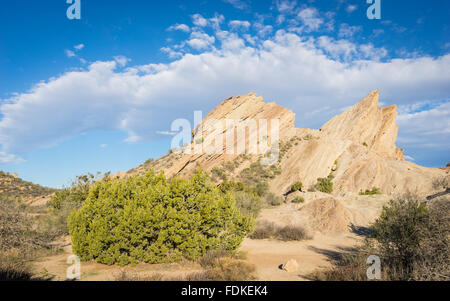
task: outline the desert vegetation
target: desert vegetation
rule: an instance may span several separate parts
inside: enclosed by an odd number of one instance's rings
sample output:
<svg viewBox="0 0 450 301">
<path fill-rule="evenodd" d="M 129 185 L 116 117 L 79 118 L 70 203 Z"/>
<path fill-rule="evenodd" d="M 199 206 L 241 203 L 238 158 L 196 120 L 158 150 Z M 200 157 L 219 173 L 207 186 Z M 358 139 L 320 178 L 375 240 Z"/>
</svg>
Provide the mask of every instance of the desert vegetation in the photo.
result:
<svg viewBox="0 0 450 301">
<path fill-rule="evenodd" d="M 329 194 L 333 192 L 333 186 L 332 177 L 328 176 L 330 177 L 324 178 L 319 178 L 317 179 L 317 183 L 314 187 L 315 189 L 324 193 L 329 193 Z"/>
<path fill-rule="evenodd" d="M 421 202 L 417 196 L 408 194 L 391 201 L 383 210 L 381 215 L 371 227 L 372 234 L 366 240 L 357 252 L 343 255 L 336 261 L 336 265 L 333 269 L 322 272 L 317 272 L 313 275 L 316 280 L 350 281 L 367 280 L 366 273 L 367 266 L 366 261 L 369 255 L 378 254 L 382 261 L 382 280 L 450 280 L 450 249 L 449 245 L 450 225 L 450 200 L 446 198 L 440 198 L 428 203 Z"/>
<path fill-rule="evenodd" d="M 380 195 L 381 193 L 380 189 L 376 187 L 373 187 L 371 190 L 367 189 L 364 191 L 362 191 L 358 194 L 361 195 Z"/>
<path fill-rule="evenodd" d="M 292 201 L 292 203 L 297 204 L 301 204 L 305 202 L 305 198 L 301 196 L 299 196 L 295 197 Z"/>
<path fill-rule="evenodd" d="M 438 178 L 434 178 L 432 182 L 433 189 L 437 191 L 440 190 L 444 190 L 448 188 L 448 179 L 445 177 L 436 177 Z"/>
<path fill-rule="evenodd" d="M 123 179 L 104 179 L 95 183 L 91 189 L 88 197 L 79 210 L 73 211 L 69 217 L 69 228 L 74 252 L 84 261 L 93 260 L 107 265 L 117 264 L 122 266 L 141 262 L 152 263 L 164 263 L 175 262 L 183 259 L 196 260 L 211 250 L 235 250 L 240 244 L 242 240 L 253 228 L 253 218 L 242 215 L 235 205 L 233 194 L 223 192 L 211 182 L 207 174 L 200 170 L 188 180 L 175 178 L 168 181 L 163 174 L 156 175 L 152 170 L 142 177 L 137 176 Z"/>
<path fill-rule="evenodd" d="M 30 261 L 40 255 L 47 254 L 57 251 L 50 246 L 53 236 L 36 227 L 35 219 L 30 215 L 28 206 L 15 199 L 0 198 L 0 280 L 26 280 L 37 279 L 33 276 Z"/>
<path fill-rule="evenodd" d="M 303 187 L 303 186 L 302 182 L 299 181 L 295 183 L 291 186 L 291 192 L 301 191 Z"/>
<path fill-rule="evenodd" d="M 154 273 L 148 276 L 144 276 L 124 270 L 114 276 L 116 281 L 249 281 L 255 279 L 255 275 L 256 267 L 245 260 L 246 259 L 245 254 L 226 251 L 221 251 L 212 251 L 207 253 L 197 261 L 203 269 L 202 271 L 188 273 L 187 275 L 181 276 L 172 276 L 164 275 L 161 273 Z"/>
<path fill-rule="evenodd" d="M 254 232 L 250 236 L 251 239 L 273 239 L 283 241 L 299 241 L 309 239 L 305 229 L 299 226 L 286 226 L 282 227 L 270 222 L 264 221 L 259 224 Z"/>
<path fill-rule="evenodd" d="M 7 173 L 0 171 L 0 198 L 15 198 L 24 199 L 41 197 L 49 195 L 57 190 L 51 188 L 45 187 L 29 182 L 23 180 L 17 177 Z"/>
</svg>

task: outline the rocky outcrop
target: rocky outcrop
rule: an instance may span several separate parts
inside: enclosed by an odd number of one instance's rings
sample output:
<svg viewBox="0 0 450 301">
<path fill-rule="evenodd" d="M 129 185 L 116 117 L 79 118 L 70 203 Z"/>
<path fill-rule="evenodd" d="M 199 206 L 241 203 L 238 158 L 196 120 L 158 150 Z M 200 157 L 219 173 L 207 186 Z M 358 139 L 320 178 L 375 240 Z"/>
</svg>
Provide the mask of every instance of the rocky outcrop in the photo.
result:
<svg viewBox="0 0 450 301">
<path fill-rule="evenodd" d="M 398 127 L 396 123 L 397 114 L 397 106 L 393 106 L 382 108 L 378 108 L 379 100 L 379 90 L 372 92 L 360 102 L 340 115 L 336 116 L 322 127 L 322 131 L 324 135 L 333 140 L 346 141 L 350 140 L 353 143 L 366 146 L 370 150 L 385 158 L 404 160 L 403 150 L 396 147 L 395 144 L 398 132 Z"/>
<path fill-rule="evenodd" d="M 280 141 L 283 146 L 282 159 L 276 164 L 282 172 L 269 182 L 271 191 L 279 195 L 287 193 L 294 182 L 301 181 L 306 189 L 313 186 L 319 179 L 333 175 L 334 195 L 352 193 L 356 194 L 360 191 L 376 187 L 386 194 L 397 194 L 409 191 L 426 195 L 433 193 L 433 179 L 444 176 L 446 172 L 441 169 L 425 168 L 404 160 L 403 150 L 395 146 L 398 130 L 396 122 L 397 113 L 396 106 L 379 108 L 379 91 L 373 91 L 356 105 L 330 120 L 319 130 L 295 128 L 295 113 L 274 103 L 265 103 L 262 98 L 252 93 L 244 96 L 230 97 L 210 112 L 202 122 L 193 132 L 193 143 L 187 147 L 194 148 L 205 141 L 215 146 L 218 139 L 222 139 L 222 153 L 208 154 L 204 152 L 188 154 L 180 154 L 172 153 L 160 159 L 132 170 L 131 173 L 142 173 L 149 169 L 164 170 L 167 176 L 187 176 L 200 167 L 210 171 L 215 167 L 221 167 L 228 162 L 233 163 L 233 168 L 228 173 L 228 178 L 236 178 L 242 170 L 263 157 L 260 152 L 256 154 L 249 153 L 251 147 L 248 141 L 252 139 L 257 141 L 258 149 L 265 143 Z M 238 120 L 245 129 L 245 138 L 239 137 L 235 128 L 225 127 L 227 119 Z M 280 129 L 278 137 L 272 137 L 270 130 L 270 120 L 279 120 Z M 245 139 L 246 157 L 245 161 L 237 152 L 237 143 Z M 269 127 L 266 137 L 261 136 L 260 120 L 269 120 Z M 233 154 L 227 153 L 227 136 L 237 137 L 233 141 Z M 254 126 L 245 126 L 248 120 L 256 121 Z M 221 131 L 215 130 L 215 125 L 223 126 Z"/>
</svg>

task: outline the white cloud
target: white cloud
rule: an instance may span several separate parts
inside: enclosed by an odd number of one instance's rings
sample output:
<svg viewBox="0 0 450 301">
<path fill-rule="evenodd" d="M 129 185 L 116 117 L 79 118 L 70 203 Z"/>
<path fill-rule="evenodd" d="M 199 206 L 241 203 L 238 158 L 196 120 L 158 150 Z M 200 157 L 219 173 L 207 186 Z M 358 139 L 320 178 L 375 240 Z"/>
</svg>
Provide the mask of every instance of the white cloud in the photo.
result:
<svg viewBox="0 0 450 301">
<path fill-rule="evenodd" d="M 169 47 L 162 47 L 160 50 L 163 52 L 168 54 L 169 58 L 174 59 L 179 58 L 183 56 L 183 53 L 176 51 L 175 51 Z"/>
<path fill-rule="evenodd" d="M 177 31 L 175 30 L 186 32 L 190 32 L 190 27 L 188 25 L 184 24 L 176 24 L 171 26 L 167 29 L 171 31 Z"/>
<path fill-rule="evenodd" d="M 190 40 L 187 41 L 187 44 L 191 47 L 197 50 L 201 50 L 209 48 L 215 41 L 215 37 L 207 34 L 203 32 L 192 32 L 191 35 Z"/>
<path fill-rule="evenodd" d="M 399 143 L 404 144 L 418 148 L 423 148 L 448 149 L 450 152 L 450 146 L 447 141 L 450 141 L 450 102 L 445 102 L 434 108 L 417 112 L 406 113 L 400 114 L 397 121 L 399 125 L 401 134 L 399 139 Z M 409 109 L 413 111 L 421 107 L 424 103 L 420 101 L 420 103 L 409 105 Z"/>
<path fill-rule="evenodd" d="M 73 52 L 75 51 L 69 50 L 65 50 L 66 56 L 70 58 L 74 57 L 77 55 Z"/>
<path fill-rule="evenodd" d="M 278 11 L 283 14 L 289 14 L 294 12 L 297 5 L 297 2 L 294 0 L 295 1 L 283 0 L 277 0 L 276 2 L 276 6 Z"/>
<path fill-rule="evenodd" d="M 68 72 L 60 76 L 34 86 L 31 90 L 3 101 L 1 106 L 0 137 L 1 150 L 5 154 L 19 154 L 39 148 L 51 147 L 66 139 L 94 130 L 117 130 L 127 132 L 129 143 L 159 138 L 157 132 L 169 129 L 172 121 L 178 118 L 191 118 L 194 110 L 203 110 L 205 114 L 228 96 L 242 94 L 254 91 L 269 101 L 274 101 L 291 109 L 297 114 L 297 127 L 319 127 L 342 108 L 352 105 L 372 90 L 380 87 L 382 100 L 387 104 L 411 105 L 425 100 L 432 102 L 447 100 L 450 94 L 450 54 L 435 58 L 425 56 L 378 61 L 386 50 L 369 44 L 359 44 L 343 39 L 337 40 L 327 36 L 316 38 L 287 32 L 280 30 L 266 37 L 222 30 L 216 30 L 214 35 L 209 35 L 197 28 L 186 41 L 165 50 L 180 53 L 173 62 L 166 64 L 151 64 L 134 66 L 122 69 L 130 60 L 120 56 L 111 61 L 98 61 L 90 64 L 86 69 Z M 449 103 L 417 115 L 408 112 L 399 117 L 402 143 L 414 142 L 416 134 L 428 135 L 430 143 L 439 143 L 448 147 L 448 142 L 441 135 L 449 130 Z M 202 52 L 192 53 L 190 46 Z M 214 18 L 220 21 L 222 17 L 218 15 Z M 195 19 L 198 24 L 203 24 L 199 19 Z"/>
<path fill-rule="evenodd" d="M 121 56 L 115 56 L 114 59 L 119 65 L 119 66 L 123 67 L 127 65 L 127 63 L 131 61 L 132 60 L 124 56 L 119 55 Z"/>
<path fill-rule="evenodd" d="M 229 24 L 230 28 L 234 30 L 245 29 L 243 30 L 248 30 L 251 25 L 250 22 L 246 21 L 232 20 L 234 21 L 230 21 Z"/>
<path fill-rule="evenodd" d="M 4 152 L 0 152 L 0 164 L 20 163 L 25 162 L 23 159 L 13 154 L 9 154 Z"/>
<path fill-rule="evenodd" d="M 355 11 L 358 7 L 357 5 L 349 5 L 346 7 L 346 11 L 349 13 L 351 13 Z"/>
<path fill-rule="evenodd" d="M 249 7 L 246 1 L 244 0 L 222 0 L 225 2 L 230 4 L 234 7 L 238 9 L 245 9 Z"/>
<path fill-rule="evenodd" d="M 200 27 L 204 27 L 207 26 L 208 22 L 202 15 L 198 14 L 195 14 L 192 16 L 193 24 Z"/>
<path fill-rule="evenodd" d="M 319 17 L 318 9 L 314 8 L 310 7 L 311 8 L 306 8 L 301 10 L 297 15 L 299 19 L 303 24 L 302 29 L 303 31 L 308 32 L 317 31 L 324 22 L 322 18 Z"/>
<path fill-rule="evenodd" d="M 74 48 L 75 49 L 78 51 L 82 50 L 85 46 L 84 44 L 77 44 L 79 45 L 75 45 Z"/>
<path fill-rule="evenodd" d="M 344 23 L 342 24 L 341 25 L 339 31 L 338 36 L 342 38 L 350 38 L 354 36 L 357 33 L 363 30 L 361 26 L 351 26 L 348 24 Z"/>
</svg>

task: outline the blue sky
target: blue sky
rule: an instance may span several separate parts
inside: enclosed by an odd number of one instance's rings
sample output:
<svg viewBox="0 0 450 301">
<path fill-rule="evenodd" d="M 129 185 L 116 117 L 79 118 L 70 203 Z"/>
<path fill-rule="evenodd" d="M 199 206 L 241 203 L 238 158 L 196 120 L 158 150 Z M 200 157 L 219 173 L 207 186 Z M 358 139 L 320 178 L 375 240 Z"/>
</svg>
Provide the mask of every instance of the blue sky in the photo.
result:
<svg viewBox="0 0 450 301">
<path fill-rule="evenodd" d="M 309 1 L 263 0 L 170 1 L 112 0 L 81 0 L 81 20 L 69 20 L 66 15 L 66 0 L 15 1 L 4 0 L 0 12 L 0 170 L 19 173 L 22 178 L 44 185 L 56 187 L 66 184 L 77 175 L 87 172 L 128 170 L 151 158 L 157 158 L 169 150 L 171 137 L 163 134 L 177 118 L 193 119 L 193 110 L 202 110 L 206 114 L 225 98 L 254 91 L 269 101 L 274 101 L 291 109 L 297 114 L 296 126 L 318 128 L 330 118 L 357 102 L 372 90 L 380 88 L 382 105 L 398 104 L 399 108 L 399 146 L 406 149 L 407 158 L 421 165 L 439 167 L 450 161 L 450 32 L 449 24 L 450 2 L 446 0 L 423 1 L 381 0 L 381 20 L 369 20 L 365 14 L 369 4 L 364 0 Z"/>
</svg>

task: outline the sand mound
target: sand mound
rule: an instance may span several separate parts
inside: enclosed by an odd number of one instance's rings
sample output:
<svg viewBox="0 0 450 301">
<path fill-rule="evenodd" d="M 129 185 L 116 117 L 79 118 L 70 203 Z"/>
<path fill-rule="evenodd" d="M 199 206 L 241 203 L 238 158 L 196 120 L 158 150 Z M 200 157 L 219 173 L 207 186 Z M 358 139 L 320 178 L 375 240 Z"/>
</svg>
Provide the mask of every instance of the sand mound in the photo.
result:
<svg viewBox="0 0 450 301">
<path fill-rule="evenodd" d="M 341 201 L 331 198 L 323 198 L 312 201 L 300 209 L 302 215 L 306 216 L 308 220 L 307 224 L 311 230 L 323 232 L 349 232 L 349 224 L 351 223 L 350 214 Z"/>
</svg>

